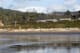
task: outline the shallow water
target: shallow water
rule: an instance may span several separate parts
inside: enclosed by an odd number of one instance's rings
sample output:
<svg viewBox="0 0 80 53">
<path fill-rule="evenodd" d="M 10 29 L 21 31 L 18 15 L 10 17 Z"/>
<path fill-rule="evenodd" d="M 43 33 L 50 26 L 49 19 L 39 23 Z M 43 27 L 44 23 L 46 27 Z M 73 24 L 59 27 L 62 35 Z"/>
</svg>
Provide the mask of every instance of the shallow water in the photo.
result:
<svg viewBox="0 0 80 53">
<path fill-rule="evenodd" d="M 19 48 L 14 46 L 16 40 L 13 40 L 15 38 L 17 37 L 17 38 L 20 38 L 20 36 L 23 37 L 24 34 L 24 37 L 28 35 L 35 36 L 36 37 L 36 36 L 41 36 L 41 37 L 49 36 L 50 37 L 51 36 L 52 37 L 52 36 L 59 36 L 60 37 L 60 34 L 61 36 L 69 36 L 69 37 L 73 37 L 73 38 L 71 39 L 72 40 L 74 39 L 74 36 L 76 38 L 76 42 L 78 38 L 80 39 L 80 33 L 77 33 L 77 32 L 76 33 L 73 33 L 71 32 L 71 33 L 0 33 L 0 37 L 2 37 L 2 38 L 0 38 L 0 42 L 2 42 L 0 43 L 0 53 L 80 53 L 80 47 L 70 47 L 70 48 L 67 48 L 67 47 L 53 47 L 53 46 L 46 46 L 46 47 L 41 46 L 41 47 L 21 47 Z M 22 42 L 22 43 L 19 43 L 18 42 L 16 43 L 18 45 L 19 44 L 19 45 L 22 44 L 22 45 L 26 45 L 26 43 Z M 5 39 L 5 38 L 10 38 L 10 39 Z M 29 45 L 33 43 L 29 43 Z M 12 46 L 9 46 L 9 44 Z M 7 36 L 7 35 L 9 35 Z M 70 35 L 72 35 L 70 36 Z M 28 44 L 28 42 L 27 43 Z M 1 44 L 1 43 L 3 43 Z M 4 39 L 3 39 L 4 38 Z M 13 39 L 12 39 L 13 38 Z M 12 40 L 11 39 L 12 39 Z M 35 42 L 36 43 L 36 42 Z M 14 44 L 13 43 L 14 43 Z"/>
<path fill-rule="evenodd" d="M 0 53 L 80 53 L 80 48 L 76 47 L 72 47 L 69 49 L 68 49 L 65 47 L 56 47 L 58 48 L 50 47 L 40 48 L 42 47 L 38 48 L 22 48 L 19 50 L 18 50 L 15 48 L 7 48 L 0 50 Z"/>
</svg>

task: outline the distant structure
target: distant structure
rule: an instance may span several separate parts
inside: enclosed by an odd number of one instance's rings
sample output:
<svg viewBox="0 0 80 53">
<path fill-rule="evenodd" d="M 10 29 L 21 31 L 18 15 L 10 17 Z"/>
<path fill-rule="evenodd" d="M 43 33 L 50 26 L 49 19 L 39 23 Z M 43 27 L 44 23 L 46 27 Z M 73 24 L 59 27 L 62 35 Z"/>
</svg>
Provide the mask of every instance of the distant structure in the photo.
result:
<svg viewBox="0 0 80 53">
<path fill-rule="evenodd" d="M 47 21 L 54 22 L 65 21 L 72 21 L 72 19 L 70 18 L 61 18 L 57 19 L 55 18 L 53 19 L 48 19 L 38 20 L 35 22 L 49 22 Z"/>
</svg>

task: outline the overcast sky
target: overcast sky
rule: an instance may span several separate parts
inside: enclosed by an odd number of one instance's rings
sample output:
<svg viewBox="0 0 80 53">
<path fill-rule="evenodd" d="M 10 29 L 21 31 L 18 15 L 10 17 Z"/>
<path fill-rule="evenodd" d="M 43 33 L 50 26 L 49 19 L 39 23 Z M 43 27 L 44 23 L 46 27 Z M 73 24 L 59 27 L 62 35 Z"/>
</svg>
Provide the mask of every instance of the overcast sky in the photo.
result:
<svg viewBox="0 0 80 53">
<path fill-rule="evenodd" d="M 31 11 L 33 8 L 39 12 L 43 12 L 52 11 L 64 11 L 68 10 L 72 11 L 76 11 L 80 10 L 80 0 L 0 0 L 0 7 L 7 8 L 5 9 L 10 9 L 22 11 Z"/>
</svg>

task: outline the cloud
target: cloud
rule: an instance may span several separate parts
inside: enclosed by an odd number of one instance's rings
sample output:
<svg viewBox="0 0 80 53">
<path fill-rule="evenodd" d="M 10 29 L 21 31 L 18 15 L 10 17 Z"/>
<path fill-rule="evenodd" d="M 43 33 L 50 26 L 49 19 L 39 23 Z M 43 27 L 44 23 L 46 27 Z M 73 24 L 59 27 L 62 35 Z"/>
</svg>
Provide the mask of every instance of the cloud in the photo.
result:
<svg viewBox="0 0 80 53">
<path fill-rule="evenodd" d="M 80 4 L 76 4 L 74 7 L 74 11 L 79 11 L 80 9 Z"/>
<path fill-rule="evenodd" d="M 65 5 L 67 9 L 71 11 L 76 11 L 80 10 L 80 4 L 78 4 L 78 0 L 64 0 L 64 7 Z"/>
<path fill-rule="evenodd" d="M 73 5 L 77 3 L 77 0 L 64 0 L 64 4 L 67 5 Z"/>
<path fill-rule="evenodd" d="M 0 0 L 0 7 L 6 8 L 6 9 L 13 9 L 13 10 L 18 10 L 19 11 L 25 12 L 25 11 L 31 12 L 35 10 L 36 12 L 42 13 L 43 12 L 46 13 L 46 8 L 41 6 L 33 6 L 33 5 L 32 6 L 28 6 L 28 4 L 30 4 L 30 1 L 34 2 L 33 1 L 40 1 L 40 0 Z M 33 10 L 33 9 L 35 9 Z"/>
<path fill-rule="evenodd" d="M 56 11 L 65 11 L 66 9 L 67 8 L 63 5 L 51 5 L 53 6 L 49 7 L 51 10 Z"/>
<path fill-rule="evenodd" d="M 24 3 L 26 5 L 29 0 L 0 0 L 0 7 L 5 7 L 10 8 L 11 5 L 14 9 L 14 7 L 19 7 L 17 6 L 23 5 L 24 7 Z"/>
<path fill-rule="evenodd" d="M 47 12 L 51 12 L 51 11 L 66 11 L 66 10 L 71 10 L 74 11 L 74 10 L 76 11 L 80 9 L 80 5 L 77 3 L 78 1 L 77 0 L 64 0 L 64 1 L 57 0 L 57 1 L 56 0 L 53 3 L 50 3 L 46 1 L 52 1 L 52 0 L 46 0 L 45 2 L 42 2 L 43 0 L 0 0 L 0 7 L 9 8 L 9 9 L 18 10 L 18 11 L 22 11 L 22 12 L 28 11 L 31 12 L 34 11 L 33 9 L 35 9 L 35 11 L 39 12 L 40 14 L 41 12 L 47 13 Z M 39 2 L 39 4 L 37 3 L 37 1 Z M 40 3 L 39 1 L 41 1 Z M 59 3 L 59 1 L 61 2 Z M 63 4 L 61 4 L 63 2 Z M 46 3 L 45 3 L 46 2 Z M 37 4 L 38 4 L 38 5 Z"/>
<path fill-rule="evenodd" d="M 47 13 L 47 8 L 43 7 L 33 6 L 29 6 L 31 7 L 20 8 L 14 9 L 19 11 L 26 12 L 26 11 L 29 12 L 34 12 L 43 13 Z"/>
</svg>

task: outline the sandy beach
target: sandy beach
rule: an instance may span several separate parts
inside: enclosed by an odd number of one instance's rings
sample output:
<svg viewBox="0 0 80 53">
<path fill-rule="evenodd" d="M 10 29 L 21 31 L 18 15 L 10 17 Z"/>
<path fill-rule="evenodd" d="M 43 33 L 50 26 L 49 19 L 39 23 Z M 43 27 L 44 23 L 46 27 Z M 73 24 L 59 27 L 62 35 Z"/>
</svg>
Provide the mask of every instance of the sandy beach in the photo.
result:
<svg viewBox="0 0 80 53">
<path fill-rule="evenodd" d="M 41 28 L 37 29 L 31 28 L 27 28 L 29 29 L 0 29 L 0 32 L 80 32 L 80 28 Z"/>
</svg>

